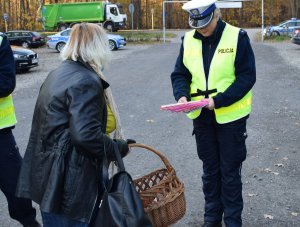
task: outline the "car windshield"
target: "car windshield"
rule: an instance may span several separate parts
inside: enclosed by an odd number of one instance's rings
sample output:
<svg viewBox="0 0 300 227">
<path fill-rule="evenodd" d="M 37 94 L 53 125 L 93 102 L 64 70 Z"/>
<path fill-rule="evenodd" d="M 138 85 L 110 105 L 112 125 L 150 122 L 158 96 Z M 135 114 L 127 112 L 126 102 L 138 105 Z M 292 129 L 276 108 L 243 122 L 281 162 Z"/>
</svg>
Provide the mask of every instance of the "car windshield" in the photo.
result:
<svg viewBox="0 0 300 227">
<path fill-rule="evenodd" d="M 61 36 L 69 36 L 71 31 L 69 28 L 68 30 L 61 32 Z"/>
<path fill-rule="evenodd" d="M 296 26 L 297 22 L 298 23 L 300 22 L 297 20 L 287 20 L 283 22 L 282 22 L 275 26 L 279 26 L 282 27 L 286 25 L 287 25 L 290 26 L 288 25 Z"/>
</svg>

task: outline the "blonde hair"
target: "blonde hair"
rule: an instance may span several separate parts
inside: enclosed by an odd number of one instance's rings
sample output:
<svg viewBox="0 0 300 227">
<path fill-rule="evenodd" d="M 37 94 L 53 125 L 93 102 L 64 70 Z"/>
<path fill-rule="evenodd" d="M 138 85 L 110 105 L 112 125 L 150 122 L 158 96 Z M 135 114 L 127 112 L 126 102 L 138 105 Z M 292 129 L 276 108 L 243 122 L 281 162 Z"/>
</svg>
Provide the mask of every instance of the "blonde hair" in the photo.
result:
<svg viewBox="0 0 300 227">
<path fill-rule="evenodd" d="M 217 7 L 214 11 L 214 18 L 218 19 L 217 20 L 221 18 L 222 14 L 221 15 L 221 10 L 218 8 Z"/>
<path fill-rule="evenodd" d="M 111 59 L 111 52 L 109 48 L 107 36 L 105 30 L 101 27 L 95 24 L 89 23 L 81 23 L 75 25 L 72 29 L 69 40 L 63 49 L 61 53 L 61 58 L 64 60 L 70 59 L 69 60 L 77 61 L 79 57 L 85 62 L 92 66 L 97 71 L 102 69 L 107 66 Z"/>
<path fill-rule="evenodd" d="M 106 33 L 104 29 L 98 25 L 90 23 L 81 23 L 75 25 L 72 29 L 69 40 L 61 52 L 61 56 L 62 60 L 69 60 L 78 61 L 79 59 L 89 64 L 93 68 L 100 78 L 106 80 L 102 72 L 103 68 L 107 66 L 111 59 L 111 51 L 109 48 L 109 44 L 108 39 Z M 113 133 L 113 139 L 124 139 L 118 109 L 114 100 L 110 87 L 105 89 L 104 93 L 106 101 L 110 108 L 116 120 L 116 129 Z"/>
</svg>

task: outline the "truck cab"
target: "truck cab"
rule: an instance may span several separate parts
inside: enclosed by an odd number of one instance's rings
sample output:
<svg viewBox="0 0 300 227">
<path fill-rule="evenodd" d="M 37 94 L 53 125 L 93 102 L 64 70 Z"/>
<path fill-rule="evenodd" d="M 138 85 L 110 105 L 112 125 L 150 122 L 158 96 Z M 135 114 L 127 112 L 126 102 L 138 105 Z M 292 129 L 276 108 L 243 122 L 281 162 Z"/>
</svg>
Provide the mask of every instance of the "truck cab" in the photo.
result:
<svg viewBox="0 0 300 227">
<path fill-rule="evenodd" d="M 109 3 L 104 3 L 105 12 L 105 16 L 106 20 L 103 24 L 104 28 L 105 28 L 110 31 L 116 31 L 120 28 L 121 28 L 125 27 L 127 19 L 127 15 L 126 14 L 122 14 L 120 13 L 118 5 Z"/>
</svg>

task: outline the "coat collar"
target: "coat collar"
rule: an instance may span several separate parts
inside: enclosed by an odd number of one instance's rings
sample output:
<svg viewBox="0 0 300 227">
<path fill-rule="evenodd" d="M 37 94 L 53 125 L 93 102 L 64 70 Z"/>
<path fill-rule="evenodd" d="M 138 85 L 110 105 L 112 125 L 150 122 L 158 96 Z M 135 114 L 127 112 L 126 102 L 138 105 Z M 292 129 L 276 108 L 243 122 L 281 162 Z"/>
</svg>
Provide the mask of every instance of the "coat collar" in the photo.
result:
<svg viewBox="0 0 300 227">
<path fill-rule="evenodd" d="M 212 44 L 217 42 L 221 37 L 224 29 L 226 25 L 226 23 L 220 19 L 219 19 L 217 23 L 217 25 L 212 35 L 208 37 L 206 37 L 202 36 L 196 29 L 194 36 L 195 39 L 199 39 L 203 41 L 203 42 L 207 42 Z"/>
<path fill-rule="evenodd" d="M 100 79 L 103 87 L 105 89 L 109 87 L 110 85 L 110 84 L 101 78 L 99 76 L 93 68 L 86 62 L 83 61 L 81 57 L 80 56 L 77 60 L 77 64 L 78 63 L 87 69 L 91 71 L 96 74 L 97 74 L 97 75 Z M 68 61 L 74 62 L 75 64 L 75 61 L 69 60 Z"/>
</svg>

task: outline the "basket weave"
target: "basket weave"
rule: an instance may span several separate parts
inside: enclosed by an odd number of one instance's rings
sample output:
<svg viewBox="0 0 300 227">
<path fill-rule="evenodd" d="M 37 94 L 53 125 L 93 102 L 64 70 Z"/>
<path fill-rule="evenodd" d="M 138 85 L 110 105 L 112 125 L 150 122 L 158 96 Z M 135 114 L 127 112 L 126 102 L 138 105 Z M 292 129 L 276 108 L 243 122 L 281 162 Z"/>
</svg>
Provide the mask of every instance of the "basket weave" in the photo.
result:
<svg viewBox="0 0 300 227">
<path fill-rule="evenodd" d="M 165 227 L 170 225 L 176 222 L 183 217 L 186 211 L 186 203 L 184 193 L 184 185 L 178 178 L 174 169 L 166 158 L 158 151 L 148 146 L 141 144 L 130 144 L 129 147 L 138 147 L 143 148 L 152 152 L 158 156 L 162 161 L 166 167 L 166 168 L 156 170 L 138 179 L 134 180 L 134 183 L 142 201 L 145 211 L 148 215 L 154 227 Z"/>
</svg>

